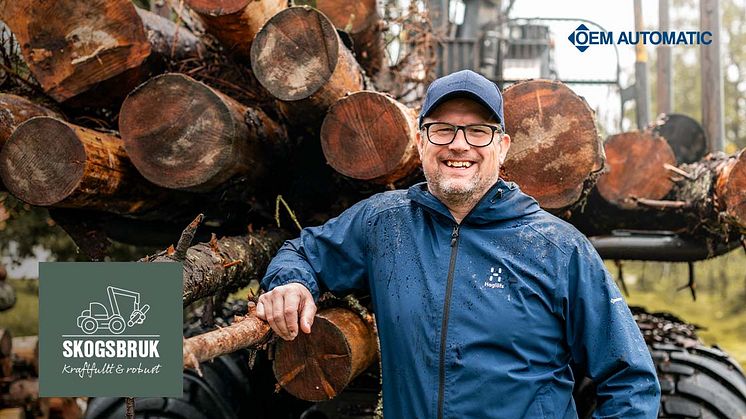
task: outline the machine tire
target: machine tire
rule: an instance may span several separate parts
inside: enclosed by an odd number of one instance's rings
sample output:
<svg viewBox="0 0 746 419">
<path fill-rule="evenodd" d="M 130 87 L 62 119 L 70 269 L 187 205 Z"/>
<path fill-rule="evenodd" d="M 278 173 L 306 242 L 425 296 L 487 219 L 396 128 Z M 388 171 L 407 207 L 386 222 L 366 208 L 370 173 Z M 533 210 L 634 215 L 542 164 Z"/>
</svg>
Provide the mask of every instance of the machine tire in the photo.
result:
<svg viewBox="0 0 746 419">
<path fill-rule="evenodd" d="M 125 322 L 121 316 L 115 316 L 110 319 L 109 324 L 109 330 L 114 334 L 120 334 L 124 331 L 126 327 L 126 323 Z"/>
<path fill-rule="evenodd" d="M 746 376 L 738 363 L 717 347 L 708 347 L 700 343 L 694 335 L 683 336 L 687 328 L 693 331 L 694 327 L 671 315 L 662 313 L 643 313 L 639 308 L 631 307 L 636 319 L 646 338 L 661 386 L 661 401 L 658 418 L 667 418 L 740 419 L 746 416 Z M 579 418 L 591 418 L 596 406 L 596 391 L 595 384 L 581 373 L 582 380 L 578 380 L 573 396 L 578 410 Z M 663 342 L 650 342 L 652 335 Z M 651 322 L 662 329 L 651 330 Z M 658 320 L 653 322 L 646 321 L 652 317 Z"/>
<path fill-rule="evenodd" d="M 655 362 L 662 392 L 659 418 L 746 418 L 746 378 L 743 371 L 737 363 L 724 352 L 716 348 L 710 348 L 700 345 L 689 348 L 685 348 L 670 344 L 653 344 L 650 351 Z"/>
<path fill-rule="evenodd" d="M 98 324 L 95 319 L 89 317 L 84 319 L 81 323 L 81 330 L 86 334 L 91 334 L 95 333 L 98 329 Z M 86 327 L 86 325 L 91 325 L 92 323 L 92 327 Z"/>
</svg>

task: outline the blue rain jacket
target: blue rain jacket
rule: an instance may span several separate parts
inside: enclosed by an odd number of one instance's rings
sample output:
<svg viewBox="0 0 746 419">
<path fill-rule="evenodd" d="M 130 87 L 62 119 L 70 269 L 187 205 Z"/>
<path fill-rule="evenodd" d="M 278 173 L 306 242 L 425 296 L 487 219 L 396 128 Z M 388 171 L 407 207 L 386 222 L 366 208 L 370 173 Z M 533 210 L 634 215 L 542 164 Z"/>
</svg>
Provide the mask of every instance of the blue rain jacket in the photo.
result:
<svg viewBox="0 0 746 419">
<path fill-rule="evenodd" d="M 574 227 L 540 209 L 536 201 L 521 192 L 515 184 L 498 180 L 459 226 L 443 203 L 428 192 L 424 182 L 405 190 L 382 193 L 362 201 L 322 226 L 304 229 L 299 238 L 285 243 L 271 263 L 262 284 L 266 290 L 295 281 L 306 285 L 316 299 L 323 290 L 344 294 L 357 289 L 370 289 L 381 344 L 384 410 L 385 418 L 576 418 L 577 414 L 572 394 L 574 378 L 570 363 L 580 365 L 598 385 L 599 406 L 594 417 L 623 418 L 655 418 L 658 411 L 660 390 L 651 357 L 627 306 L 596 251 Z"/>
</svg>

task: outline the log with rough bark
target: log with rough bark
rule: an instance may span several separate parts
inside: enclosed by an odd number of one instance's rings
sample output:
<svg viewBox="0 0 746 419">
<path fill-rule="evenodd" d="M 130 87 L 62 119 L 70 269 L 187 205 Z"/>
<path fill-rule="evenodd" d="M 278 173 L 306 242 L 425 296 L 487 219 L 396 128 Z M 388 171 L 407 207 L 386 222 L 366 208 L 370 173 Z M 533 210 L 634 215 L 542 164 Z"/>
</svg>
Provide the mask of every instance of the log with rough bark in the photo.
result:
<svg viewBox="0 0 746 419">
<path fill-rule="evenodd" d="M 504 91 L 506 132 L 511 136 L 512 143 L 501 172 L 502 176 L 519 184 L 522 190 L 535 198 L 544 209 L 560 214 L 581 204 L 595 183 L 598 176 L 604 167 L 604 153 L 596 128 L 594 114 L 583 98 L 577 95 L 560 82 L 544 80 L 529 80 L 511 86 Z"/>
<path fill-rule="evenodd" d="M 223 0 L 219 1 L 203 0 L 187 0 L 186 2 L 190 9 L 199 15 L 205 26 L 206 31 L 215 36 L 228 51 L 245 57 L 249 57 L 252 41 L 262 26 L 274 15 L 287 7 L 288 0 Z"/>
<path fill-rule="evenodd" d="M 66 0 L 57 2 L 0 0 L 0 17 L 16 36 L 26 63 L 46 93 L 56 100 L 75 107 L 116 105 L 133 88 L 154 74 L 162 72 L 167 60 L 202 59 L 207 53 L 207 49 L 195 35 L 165 18 L 137 8 L 129 0 L 97 0 L 90 2 Z"/>
<path fill-rule="evenodd" d="M 50 117 L 35 117 L 25 122 L 16 129 L 0 152 L 0 176 L 8 189 L 14 196 L 32 205 L 92 209 L 125 214 L 135 214 L 149 209 L 158 204 L 158 197 L 163 192 L 158 188 L 147 183 L 136 171 L 125 154 L 121 139 L 113 135 L 88 129 Z"/>
<path fill-rule="evenodd" d="M 383 184 L 389 184 L 410 176 L 419 169 L 420 163 L 415 141 L 417 130 L 417 117 L 414 111 L 406 107 L 387 95 L 370 91 L 363 91 L 354 93 L 339 100 L 331 107 L 324 120 L 321 130 L 321 145 L 327 161 L 335 170 L 344 175 L 355 179 L 368 180 Z"/>
<path fill-rule="evenodd" d="M 184 369 L 190 368 L 199 370 L 199 363 L 208 361 L 223 355 L 237 351 L 241 349 L 259 346 L 267 342 L 270 336 L 270 327 L 268 323 L 256 317 L 254 304 L 250 302 L 248 315 L 244 317 L 236 316 L 231 325 L 186 339 L 183 345 L 183 363 Z"/>
<path fill-rule="evenodd" d="M 119 119 L 120 129 L 125 148 L 134 165 L 145 178 L 158 185 L 169 188 L 204 191 L 213 189 L 233 177 L 239 175 L 245 176 L 249 187 L 260 184 L 261 179 L 266 177 L 271 166 L 274 149 L 288 141 L 284 127 L 275 122 L 258 108 L 247 107 L 214 89 L 183 74 L 165 74 L 154 78 L 143 84 L 131 93 L 123 103 Z"/>
<path fill-rule="evenodd" d="M 662 199 L 632 198 L 628 200 L 636 205 L 631 208 L 622 208 L 612 205 L 596 192 L 592 193 L 583 212 L 574 215 L 572 222 L 588 235 L 606 234 L 615 229 L 668 230 L 684 235 L 698 237 L 707 241 L 711 248 L 720 243 L 726 243 L 733 240 L 746 231 L 746 152 L 743 150 L 731 156 L 720 153 L 710 154 L 697 162 L 675 166 L 667 166 L 666 173 L 658 176 L 665 176 L 671 180 L 674 185 Z M 652 182 L 657 179 L 648 179 Z"/>
<path fill-rule="evenodd" d="M 379 14 L 376 0 L 351 1 L 347 0 L 302 0 L 295 1 L 295 5 L 308 5 L 316 8 L 328 17 L 337 29 L 347 32 L 352 39 L 354 52 L 358 61 L 368 74 L 372 76 L 378 73 L 384 67 L 384 58 L 383 23 Z"/>
<path fill-rule="evenodd" d="M 62 117 L 59 113 L 45 107 L 37 104 L 23 97 L 7 93 L 0 93 L 0 149 L 19 125 L 29 119 L 38 116 L 45 116 L 56 117 L 61 119 Z"/>
<path fill-rule="evenodd" d="M 154 255 L 143 258 L 141 262 L 168 262 L 179 261 L 183 263 L 183 273 L 184 287 L 183 301 L 185 306 L 201 298 L 211 296 L 219 292 L 227 293 L 248 285 L 252 279 L 259 280 L 263 276 L 270 261 L 284 241 L 289 238 L 287 233 L 281 230 L 268 230 L 237 237 L 224 237 L 218 240 L 214 235 L 209 243 L 200 243 L 190 247 L 191 240 L 202 219 L 201 215 L 191 223 L 184 232 L 176 247 L 171 247 Z"/>
<path fill-rule="evenodd" d="M 329 107 L 346 94 L 364 89 L 365 83 L 363 72 L 350 51 L 346 48 L 329 19 L 317 10 L 309 7 L 292 7 L 279 12 L 269 20 L 255 37 L 251 50 L 251 63 L 253 71 L 259 81 L 274 97 L 287 102 L 284 107 L 285 112 L 291 117 L 291 123 L 302 119 L 320 122 Z"/>
<path fill-rule="evenodd" d="M 672 150 L 664 138 L 646 132 L 632 131 L 611 136 L 604 144 L 606 159 L 609 171 L 599 177 L 596 187 L 601 196 L 608 202 L 621 208 L 633 208 L 637 206 L 633 200 L 637 198 L 661 199 L 670 191 L 673 185 L 668 176 L 669 172 L 666 167 L 676 166 L 676 159 Z"/>
<path fill-rule="evenodd" d="M 150 54 L 151 48 L 133 4 L 128 0 L 98 0 L 83 2 L 71 0 L 52 2 L 38 0 L 26 1 L 2 0 L 0 4 L 0 20 L 4 21 L 14 34 L 22 50 L 23 56 L 31 71 L 47 93 L 57 101 L 65 101 L 91 88 L 98 83 L 140 66 Z"/>
<path fill-rule="evenodd" d="M 30 369 L 31 372 L 36 376 L 38 376 L 39 366 L 38 360 L 39 354 L 39 343 L 38 336 L 25 336 L 23 337 L 16 337 L 12 338 L 12 346 L 11 357 L 13 360 L 14 364 L 23 366 Z"/>
<path fill-rule="evenodd" d="M 157 53 L 162 58 L 175 60 L 196 59 L 206 58 L 210 53 L 200 38 L 186 28 L 180 26 L 168 19 L 151 12 L 139 8 L 135 8 L 141 20 L 145 31 L 146 37 L 151 46 L 153 52 Z"/>
<path fill-rule="evenodd" d="M 318 312 L 314 320 L 310 334 L 300 333 L 293 341 L 278 341 L 274 356 L 274 366 L 275 376 L 280 386 L 297 398 L 310 401 L 322 401 L 332 399 L 344 389 L 350 381 L 373 363 L 377 355 L 377 340 L 372 318 L 364 319 L 357 313 L 345 308 L 330 308 Z"/>
</svg>

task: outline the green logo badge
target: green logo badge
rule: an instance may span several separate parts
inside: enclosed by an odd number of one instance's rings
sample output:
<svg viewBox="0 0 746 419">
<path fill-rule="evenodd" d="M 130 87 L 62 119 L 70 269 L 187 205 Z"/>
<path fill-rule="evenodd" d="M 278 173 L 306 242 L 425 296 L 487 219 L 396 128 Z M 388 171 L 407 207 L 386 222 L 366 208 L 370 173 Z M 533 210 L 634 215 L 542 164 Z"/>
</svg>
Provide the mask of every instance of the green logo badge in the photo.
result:
<svg viewBox="0 0 746 419">
<path fill-rule="evenodd" d="M 90 396 L 179 397 L 182 393 L 182 265 L 177 263 L 44 263 L 40 263 L 39 316 L 40 397 Z"/>
</svg>

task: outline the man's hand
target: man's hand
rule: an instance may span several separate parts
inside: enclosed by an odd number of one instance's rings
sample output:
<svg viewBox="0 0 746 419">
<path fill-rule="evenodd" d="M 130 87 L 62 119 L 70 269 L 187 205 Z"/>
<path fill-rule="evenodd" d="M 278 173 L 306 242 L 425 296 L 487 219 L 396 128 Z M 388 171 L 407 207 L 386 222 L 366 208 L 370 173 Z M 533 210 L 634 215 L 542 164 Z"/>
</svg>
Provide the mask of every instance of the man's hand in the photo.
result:
<svg viewBox="0 0 746 419">
<path fill-rule="evenodd" d="M 290 283 L 285 285 L 279 286 L 268 292 L 261 295 L 258 300 L 256 312 L 259 318 L 267 321 L 273 330 L 281 337 L 286 340 L 292 340 L 298 335 L 298 321 L 300 316 L 301 330 L 305 333 L 310 333 L 315 313 L 317 309 L 310 291 L 303 285 L 299 283 Z"/>
</svg>

